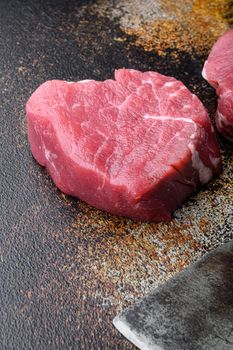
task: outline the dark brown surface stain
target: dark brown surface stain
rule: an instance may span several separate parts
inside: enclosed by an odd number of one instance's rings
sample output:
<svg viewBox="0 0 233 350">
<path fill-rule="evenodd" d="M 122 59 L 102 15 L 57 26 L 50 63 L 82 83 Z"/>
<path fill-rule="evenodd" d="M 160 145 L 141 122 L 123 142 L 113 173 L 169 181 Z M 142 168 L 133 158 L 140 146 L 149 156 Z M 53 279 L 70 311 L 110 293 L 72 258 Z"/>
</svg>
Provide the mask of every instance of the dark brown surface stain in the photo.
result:
<svg viewBox="0 0 233 350">
<path fill-rule="evenodd" d="M 0 0 L 0 148 L 0 299 L 1 317 L 0 338 L 0 349 L 6 350 L 17 349 L 64 349 L 93 350 L 135 349 L 112 327 L 112 320 L 117 312 L 151 289 L 164 281 L 208 250 L 232 238 L 232 199 L 233 188 L 232 171 L 233 157 L 231 145 L 219 137 L 223 159 L 223 172 L 219 179 L 212 181 L 175 213 L 171 223 L 155 224 L 143 224 L 120 218 L 98 211 L 79 201 L 61 194 L 55 187 L 44 169 L 33 160 L 27 142 L 24 106 L 27 99 L 39 84 L 48 79 L 78 80 L 91 78 L 102 80 L 113 76 L 114 68 L 129 67 L 144 70 L 155 70 L 168 75 L 172 75 L 181 80 L 200 97 L 213 117 L 216 105 L 216 98 L 213 90 L 200 76 L 202 66 L 207 54 L 197 55 L 194 50 L 180 53 L 179 50 L 167 49 L 163 58 L 154 51 L 146 52 L 142 46 L 135 46 L 135 36 L 130 36 L 120 29 L 120 19 L 97 13 L 94 1 L 8 1 Z"/>
</svg>

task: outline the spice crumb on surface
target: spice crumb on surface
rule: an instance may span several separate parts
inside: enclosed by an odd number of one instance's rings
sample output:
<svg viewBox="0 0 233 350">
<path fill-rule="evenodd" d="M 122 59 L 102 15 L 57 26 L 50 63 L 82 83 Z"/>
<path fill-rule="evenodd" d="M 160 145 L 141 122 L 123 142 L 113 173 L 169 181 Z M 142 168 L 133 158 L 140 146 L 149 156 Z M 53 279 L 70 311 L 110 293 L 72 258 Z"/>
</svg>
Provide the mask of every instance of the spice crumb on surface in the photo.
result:
<svg viewBox="0 0 233 350">
<path fill-rule="evenodd" d="M 199 54 L 206 54 L 210 49 L 219 36 L 221 36 L 227 29 L 229 25 L 230 0 L 216 0 L 212 1 L 208 0 L 178 0 L 174 2 L 169 0 L 159 1 L 144 0 L 140 1 L 119 1 L 117 2 L 113 1 L 98 1 L 92 9 L 102 16 L 118 19 L 122 30 L 129 35 L 134 37 L 133 44 L 141 46 L 147 51 L 154 51 L 161 56 L 165 55 L 167 50 L 177 50 L 180 52 L 185 52 Z M 174 59 L 177 54 L 174 51 Z"/>
</svg>

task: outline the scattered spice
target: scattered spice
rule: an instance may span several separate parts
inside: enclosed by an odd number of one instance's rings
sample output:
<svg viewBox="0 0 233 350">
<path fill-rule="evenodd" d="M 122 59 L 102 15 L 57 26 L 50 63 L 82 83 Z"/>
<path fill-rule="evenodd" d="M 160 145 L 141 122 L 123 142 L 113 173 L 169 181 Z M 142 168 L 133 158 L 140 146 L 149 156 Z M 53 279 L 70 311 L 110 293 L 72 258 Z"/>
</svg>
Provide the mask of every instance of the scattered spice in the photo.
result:
<svg viewBox="0 0 233 350">
<path fill-rule="evenodd" d="M 136 28 L 123 28 L 126 33 L 130 35 L 136 35 L 135 43 L 144 47 L 145 51 L 155 51 L 160 55 L 165 55 L 167 49 L 190 53 L 191 55 L 194 52 L 199 55 L 206 54 L 210 49 L 219 36 L 220 36 L 227 30 L 228 26 L 226 18 L 226 14 L 228 10 L 228 0 L 217 0 L 213 1 L 199 0 L 194 1 L 190 0 L 185 0 L 186 6 L 184 6 L 184 2 L 180 0 L 173 2 L 166 0 L 161 3 L 164 12 L 167 13 L 167 18 L 159 18 L 152 22 L 146 22 Z"/>
<path fill-rule="evenodd" d="M 141 46 L 147 51 L 153 51 L 162 56 L 166 54 L 166 50 L 172 51 L 173 58 L 177 56 L 176 51 L 183 52 L 201 54 L 205 54 L 209 51 L 213 44 L 227 29 L 230 21 L 233 17 L 230 0 L 178 0 L 174 1 L 166 0 L 159 0 L 155 1 L 149 0 L 134 1 L 130 0 L 126 2 L 122 0 L 116 2 L 112 0 L 111 1 L 101 0 L 96 3 L 92 8 L 98 15 L 114 19 L 118 19 L 122 30 L 127 34 L 135 37 L 134 44 Z"/>
</svg>

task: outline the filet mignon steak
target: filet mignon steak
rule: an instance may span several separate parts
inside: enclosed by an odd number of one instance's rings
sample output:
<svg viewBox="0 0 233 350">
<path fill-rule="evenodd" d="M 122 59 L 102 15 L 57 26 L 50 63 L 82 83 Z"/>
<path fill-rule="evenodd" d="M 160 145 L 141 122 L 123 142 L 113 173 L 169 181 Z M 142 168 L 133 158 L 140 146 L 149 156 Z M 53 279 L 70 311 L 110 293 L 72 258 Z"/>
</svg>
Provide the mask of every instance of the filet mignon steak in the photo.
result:
<svg viewBox="0 0 233 350">
<path fill-rule="evenodd" d="M 26 109 L 28 121 L 29 140 L 32 152 L 36 160 L 47 169 L 56 185 L 65 193 L 79 198 L 96 207 L 109 212 L 142 221 L 163 221 L 171 219 L 171 213 L 202 184 L 207 183 L 212 177 L 220 172 L 221 165 L 218 145 L 216 141 L 215 134 L 206 111 L 199 99 L 194 95 L 180 82 L 173 78 L 154 72 L 142 72 L 129 69 L 120 69 L 115 71 L 115 80 L 98 81 L 90 80 L 70 83 L 56 80 L 45 82 L 34 92 L 27 103 Z"/>
<path fill-rule="evenodd" d="M 218 96 L 218 107 L 215 118 L 216 122 L 216 126 L 220 133 L 232 142 L 233 142 L 233 28 L 224 34 L 214 45 L 204 66 L 202 74 L 205 79 L 215 88 Z"/>
</svg>

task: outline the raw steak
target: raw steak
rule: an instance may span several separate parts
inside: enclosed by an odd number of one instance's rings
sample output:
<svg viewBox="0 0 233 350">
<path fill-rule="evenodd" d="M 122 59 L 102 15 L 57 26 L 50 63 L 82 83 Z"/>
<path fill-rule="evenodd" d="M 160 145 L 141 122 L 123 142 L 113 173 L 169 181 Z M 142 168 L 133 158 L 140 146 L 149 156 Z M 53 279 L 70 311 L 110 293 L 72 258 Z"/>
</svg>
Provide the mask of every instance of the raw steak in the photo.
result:
<svg viewBox="0 0 233 350">
<path fill-rule="evenodd" d="M 220 133 L 232 142 L 233 142 L 233 28 L 227 32 L 216 42 L 211 51 L 209 55 L 208 59 L 205 63 L 202 74 L 205 79 L 214 87 L 219 98 L 218 101 L 218 107 L 215 118 L 217 127 Z"/>
<path fill-rule="evenodd" d="M 26 107 L 29 130 L 29 140 L 32 152 L 36 160 L 47 168 L 56 185 L 65 193 L 77 197 L 98 208 L 116 214 L 143 221 L 162 221 L 171 219 L 171 213 L 202 184 L 206 183 L 221 170 L 219 148 L 207 113 L 200 101 L 180 82 L 173 78 L 164 76 L 155 72 L 143 72 L 127 69 L 115 70 L 115 79 L 102 82 L 91 80 L 70 83 L 63 81 L 48 81 L 41 85 L 31 96 Z"/>
</svg>

